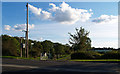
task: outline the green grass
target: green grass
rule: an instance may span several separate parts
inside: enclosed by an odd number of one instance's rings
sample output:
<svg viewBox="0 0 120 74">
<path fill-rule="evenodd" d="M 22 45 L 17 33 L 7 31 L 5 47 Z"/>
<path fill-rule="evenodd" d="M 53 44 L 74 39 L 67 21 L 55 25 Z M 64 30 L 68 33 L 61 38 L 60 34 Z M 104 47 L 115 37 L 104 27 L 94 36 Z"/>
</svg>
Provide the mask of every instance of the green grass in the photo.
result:
<svg viewBox="0 0 120 74">
<path fill-rule="evenodd" d="M 105 61 L 120 61 L 120 59 L 75 59 L 73 60 L 68 60 L 71 61 L 83 61 L 87 62 L 92 61 L 102 61 L 100 62 Z M 29 58 L 20 57 L 12 56 L 0 56 L 0 57 L 4 58 L 8 58 L 19 59 L 27 59 L 36 60 L 40 60 L 40 57 L 34 58 L 33 57 Z M 68 56 L 69 58 L 69 55 L 66 56 L 58 59 L 56 60 L 62 60 L 63 58 L 65 61 Z"/>
<path fill-rule="evenodd" d="M 71 56 L 69 55 L 64 55 L 63 57 L 56 59 L 59 60 L 68 60 L 68 58 L 66 58 Z"/>
<path fill-rule="evenodd" d="M 69 60 L 72 61 L 87 61 L 85 62 L 90 61 L 120 61 L 120 59 L 82 59 L 78 60 L 80 59 L 76 59 L 74 60 Z"/>
<path fill-rule="evenodd" d="M 20 59 L 27 59 L 36 60 L 41 59 L 39 57 L 35 58 L 31 57 L 27 58 L 23 57 L 11 56 L 2 56 L 2 58 L 7 58 Z M 1 57 L 1 56 L 0 55 L 0 57 Z"/>
</svg>

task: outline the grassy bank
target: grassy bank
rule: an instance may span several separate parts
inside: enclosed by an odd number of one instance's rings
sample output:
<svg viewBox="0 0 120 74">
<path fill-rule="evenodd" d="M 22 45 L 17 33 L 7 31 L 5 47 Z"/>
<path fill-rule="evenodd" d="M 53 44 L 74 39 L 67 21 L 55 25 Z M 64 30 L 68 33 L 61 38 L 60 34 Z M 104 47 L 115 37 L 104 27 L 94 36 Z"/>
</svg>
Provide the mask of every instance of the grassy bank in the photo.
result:
<svg viewBox="0 0 120 74">
<path fill-rule="evenodd" d="M 92 61 L 102 61 L 100 62 L 109 61 L 120 61 L 120 59 L 75 59 L 73 60 L 68 60 L 71 61 L 83 61 L 87 62 Z M 5 58 L 20 59 L 24 59 L 35 60 L 40 60 L 40 57 L 34 58 L 32 57 L 28 58 L 22 57 L 10 56 L 0 56 L 0 57 Z M 69 58 L 69 55 L 67 56 L 66 57 L 57 59 L 58 60 L 63 60 L 61 59 L 66 60 Z M 55 60 L 54 59 L 54 61 L 55 61 Z"/>
<path fill-rule="evenodd" d="M 87 62 L 92 61 L 120 61 L 120 59 L 77 59 L 73 60 L 69 60 L 72 61 L 89 61 Z"/>
<path fill-rule="evenodd" d="M 60 60 L 69 60 L 70 59 L 70 55 L 65 55 L 65 56 L 58 59 L 57 58 L 58 62 Z"/>
<path fill-rule="evenodd" d="M 0 57 L 5 58 L 18 59 L 28 59 L 35 60 L 39 60 L 40 58 L 39 57 L 35 58 L 31 57 L 27 58 L 23 57 L 11 56 L 0 56 Z"/>
</svg>

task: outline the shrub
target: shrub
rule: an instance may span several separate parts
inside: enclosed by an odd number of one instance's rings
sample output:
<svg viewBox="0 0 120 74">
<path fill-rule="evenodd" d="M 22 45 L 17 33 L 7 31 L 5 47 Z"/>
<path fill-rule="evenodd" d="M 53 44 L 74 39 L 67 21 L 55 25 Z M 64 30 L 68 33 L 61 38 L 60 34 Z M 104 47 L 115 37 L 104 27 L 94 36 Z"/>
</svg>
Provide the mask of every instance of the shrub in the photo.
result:
<svg viewBox="0 0 120 74">
<path fill-rule="evenodd" d="M 90 51 L 82 51 L 78 52 L 71 54 L 71 59 L 92 59 L 99 58 L 101 54 L 100 54 L 96 52 Z"/>
<path fill-rule="evenodd" d="M 101 59 L 120 59 L 120 52 L 116 51 L 109 51 L 111 52 L 106 52 L 105 54 L 101 56 Z"/>
</svg>

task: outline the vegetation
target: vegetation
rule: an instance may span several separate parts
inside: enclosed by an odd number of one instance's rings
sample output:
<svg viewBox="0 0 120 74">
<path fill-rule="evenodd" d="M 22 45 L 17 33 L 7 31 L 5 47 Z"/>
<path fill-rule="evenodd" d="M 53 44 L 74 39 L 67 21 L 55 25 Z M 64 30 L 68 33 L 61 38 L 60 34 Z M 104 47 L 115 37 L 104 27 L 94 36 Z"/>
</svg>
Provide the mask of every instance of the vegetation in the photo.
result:
<svg viewBox="0 0 120 74">
<path fill-rule="evenodd" d="M 87 61 L 85 60 L 90 61 L 99 61 L 101 59 L 102 59 L 101 61 L 109 61 L 114 60 L 115 62 L 115 59 L 120 59 L 120 53 L 119 51 L 112 48 L 97 48 L 91 47 L 91 40 L 88 36 L 89 34 L 90 33 L 83 28 L 81 26 L 80 29 L 74 29 L 76 30 L 75 34 L 73 34 L 69 33 L 70 37 L 70 41 L 69 41 L 71 45 L 72 46 L 68 45 L 69 44 L 64 45 L 60 43 L 54 43 L 48 40 L 42 41 L 43 42 L 32 40 L 29 39 L 29 56 L 31 56 L 27 59 L 40 59 L 41 55 L 41 53 L 47 53 L 48 56 L 47 57 L 43 57 L 44 59 L 63 60 L 69 60 L 71 59 L 73 61 Z M 2 37 L 2 54 L 4 58 L 11 58 L 22 59 L 26 59 L 24 58 L 25 54 L 24 53 L 25 49 L 23 47 L 23 57 L 20 57 L 20 51 L 21 43 L 20 45 L 21 39 L 18 37 L 13 37 L 6 35 L 1 35 L 0 37 Z M 103 53 L 103 51 L 101 52 L 95 50 L 103 50 L 106 49 Z M 24 38 L 22 42 L 25 43 L 25 42 Z M 112 59 L 111 60 L 107 60 L 108 59 Z M 105 59 L 106 59 L 106 60 L 102 60 Z M 109 51 L 106 51 L 107 50 Z"/>
<path fill-rule="evenodd" d="M 91 51 L 79 51 L 81 52 L 74 53 L 71 55 L 71 59 L 93 59 L 100 58 L 101 54 L 97 52 Z"/>
<path fill-rule="evenodd" d="M 89 34 L 90 33 L 83 28 L 81 26 L 80 29 L 77 29 L 76 27 L 76 33 L 74 34 L 69 33 L 70 35 L 70 42 L 69 40 L 70 44 L 72 44 L 73 49 L 76 51 L 87 51 L 85 50 L 91 49 L 91 40 L 88 36 Z"/>
<path fill-rule="evenodd" d="M 96 52 L 95 50 L 96 48 L 91 48 L 91 40 L 88 36 L 89 32 L 84 29 L 85 28 L 80 27 L 80 29 L 76 29 L 76 30 L 75 34 L 68 33 L 70 34 L 70 41 L 69 41 L 71 45 L 72 43 L 72 48 L 74 49 L 74 53 L 71 54 L 71 59 L 120 59 L 120 53 L 119 55 L 118 51 L 113 50 L 113 48 L 108 48 L 107 50 L 108 50 L 112 49 L 113 51 L 106 52 L 106 50 L 103 52 L 105 53 L 101 52 L 98 53 L 98 51 Z M 102 48 L 103 51 L 105 48 Z M 101 48 L 97 48 L 99 49 L 101 50 Z"/>
<path fill-rule="evenodd" d="M 101 56 L 101 59 L 120 59 L 120 52 L 116 51 L 109 51 L 111 52 L 103 53 L 105 54 Z"/>
<path fill-rule="evenodd" d="M 29 40 L 29 56 L 32 57 L 40 57 L 41 55 L 39 54 L 44 53 L 51 54 L 50 60 L 51 59 L 59 58 L 60 56 L 70 54 L 71 50 L 69 48 L 71 47 L 67 44 L 65 45 L 58 43 L 54 43 L 48 40 L 42 41 L 44 42 L 37 41 Z M 2 55 L 5 56 L 13 56 L 17 57 L 20 56 L 20 38 L 18 37 L 13 37 L 6 35 L 1 35 L 2 39 Z M 23 47 L 23 57 L 25 55 L 24 52 L 25 49 Z M 24 42 L 25 42 L 24 38 L 23 41 Z M 33 43 L 33 45 L 30 44 Z"/>
<path fill-rule="evenodd" d="M 88 62 L 93 61 L 91 62 L 95 61 L 99 61 L 103 62 L 106 61 L 110 61 L 115 62 L 113 61 L 117 62 L 115 61 L 120 61 L 120 59 L 74 59 L 69 61 L 83 61 Z"/>
<path fill-rule="evenodd" d="M 17 59 L 26 59 L 35 60 L 39 60 L 41 58 L 39 57 L 35 58 L 31 57 L 28 58 L 16 56 L 2 56 L 2 58 L 6 58 Z"/>
<path fill-rule="evenodd" d="M 17 39 L 6 35 L 2 35 L 2 55 L 5 56 L 3 55 L 8 56 L 18 56 L 20 53 L 20 49 L 19 51 L 20 44 L 17 40 Z"/>
</svg>

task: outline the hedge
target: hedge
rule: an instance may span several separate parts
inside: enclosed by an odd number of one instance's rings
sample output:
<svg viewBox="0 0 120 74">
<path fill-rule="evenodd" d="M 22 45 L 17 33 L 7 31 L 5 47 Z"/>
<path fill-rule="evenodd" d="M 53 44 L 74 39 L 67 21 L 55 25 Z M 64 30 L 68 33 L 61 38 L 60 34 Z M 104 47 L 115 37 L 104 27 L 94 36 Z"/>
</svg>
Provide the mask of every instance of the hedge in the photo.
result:
<svg viewBox="0 0 120 74">
<path fill-rule="evenodd" d="M 96 52 L 90 51 L 80 51 L 82 52 L 78 52 L 71 54 L 71 59 L 93 59 L 98 58 L 102 55 Z"/>
</svg>

